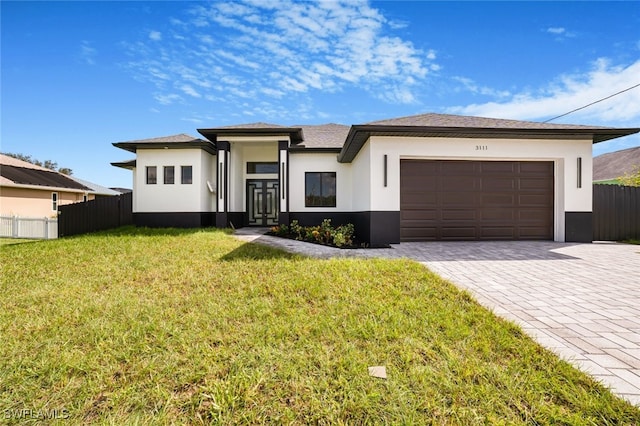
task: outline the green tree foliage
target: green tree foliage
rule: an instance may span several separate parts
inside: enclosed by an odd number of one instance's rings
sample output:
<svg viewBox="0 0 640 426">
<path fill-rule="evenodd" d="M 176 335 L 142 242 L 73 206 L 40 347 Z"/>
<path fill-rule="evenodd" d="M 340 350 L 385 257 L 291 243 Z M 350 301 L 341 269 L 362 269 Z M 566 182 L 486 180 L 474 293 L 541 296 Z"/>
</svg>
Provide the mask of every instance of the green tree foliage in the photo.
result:
<svg viewBox="0 0 640 426">
<path fill-rule="evenodd" d="M 33 158 L 29 155 L 18 153 L 8 153 L 6 152 L 1 154 L 3 154 L 26 162 L 49 169 L 67 175 L 72 175 L 73 173 L 72 169 L 64 167 L 59 168 L 57 162 L 50 160 L 41 161 Z"/>
<path fill-rule="evenodd" d="M 622 176 L 617 179 L 621 185 L 628 186 L 635 186 L 640 187 L 640 165 L 633 167 L 633 171 Z"/>
</svg>

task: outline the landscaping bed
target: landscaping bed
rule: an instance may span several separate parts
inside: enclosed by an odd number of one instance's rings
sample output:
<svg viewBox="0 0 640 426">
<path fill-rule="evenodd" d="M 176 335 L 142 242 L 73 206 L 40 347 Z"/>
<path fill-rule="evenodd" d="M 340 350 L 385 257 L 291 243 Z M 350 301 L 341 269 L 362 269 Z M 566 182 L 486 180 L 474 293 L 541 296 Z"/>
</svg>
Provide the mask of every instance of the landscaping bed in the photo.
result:
<svg viewBox="0 0 640 426">
<path fill-rule="evenodd" d="M 290 225 L 279 225 L 271 228 L 268 234 L 270 235 L 334 247 L 351 249 L 368 247 L 365 243 L 359 242 L 356 239 L 354 225 L 352 224 L 341 225 L 337 227 L 332 227 L 330 219 L 325 219 L 319 226 L 301 226 L 297 220 L 292 221 Z"/>
</svg>

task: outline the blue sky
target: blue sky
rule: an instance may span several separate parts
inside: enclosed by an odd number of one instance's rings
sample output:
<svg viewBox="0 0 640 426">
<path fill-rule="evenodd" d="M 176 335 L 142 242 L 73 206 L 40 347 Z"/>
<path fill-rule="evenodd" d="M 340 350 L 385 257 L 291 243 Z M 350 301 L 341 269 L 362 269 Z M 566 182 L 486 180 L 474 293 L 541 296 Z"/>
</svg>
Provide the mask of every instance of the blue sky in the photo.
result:
<svg viewBox="0 0 640 426">
<path fill-rule="evenodd" d="M 304 2 L 250 0 L 234 2 L 155 2 L 133 1 L 1 2 L 1 151 L 27 154 L 41 160 L 51 159 L 74 170 L 74 175 L 107 186 L 131 187 L 131 173 L 109 165 L 133 156 L 112 146 L 114 142 L 185 133 L 197 136 L 196 128 L 262 121 L 284 125 L 329 123 L 358 124 L 381 119 L 431 112 L 543 121 L 640 83 L 640 2 L 384 2 L 348 1 Z M 640 87 L 562 118 L 554 122 L 640 128 Z M 638 135 L 596 145 L 594 154 L 640 145 Z"/>
</svg>

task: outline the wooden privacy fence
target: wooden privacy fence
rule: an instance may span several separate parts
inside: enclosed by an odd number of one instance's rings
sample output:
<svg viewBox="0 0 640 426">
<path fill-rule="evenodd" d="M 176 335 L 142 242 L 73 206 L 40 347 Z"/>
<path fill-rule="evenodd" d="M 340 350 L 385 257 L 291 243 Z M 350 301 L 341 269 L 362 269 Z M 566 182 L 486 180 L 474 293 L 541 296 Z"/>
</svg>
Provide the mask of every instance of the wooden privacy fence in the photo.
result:
<svg viewBox="0 0 640 426">
<path fill-rule="evenodd" d="M 89 201 L 61 206 L 59 207 L 58 226 L 58 235 L 62 237 L 87 233 L 114 228 L 133 223 L 132 206 L 132 193 L 127 193 L 117 196 L 97 198 Z"/>
<path fill-rule="evenodd" d="M 640 187 L 595 184 L 593 188 L 593 237 L 594 241 L 617 241 L 633 239 L 640 240 Z"/>
</svg>

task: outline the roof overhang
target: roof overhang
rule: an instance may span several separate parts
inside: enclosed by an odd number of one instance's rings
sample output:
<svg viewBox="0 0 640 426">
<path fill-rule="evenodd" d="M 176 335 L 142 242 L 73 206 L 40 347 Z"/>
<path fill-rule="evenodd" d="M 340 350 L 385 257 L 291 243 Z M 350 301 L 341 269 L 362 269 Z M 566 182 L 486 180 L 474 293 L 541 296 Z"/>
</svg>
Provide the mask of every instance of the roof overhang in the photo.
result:
<svg viewBox="0 0 640 426">
<path fill-rule="evenodd" d="M 337 154 L 341 152 L 341 148 L 337 147 L 312 147 L 296 146 L 292 146 L 288 149 L 290 153 L 333 153 Z"/>
<path fill-rule="evenodd" d="M 113 166 L 131 170 L 136 167 L 136 160 L 134 159 L 132 160 L 125 161 L 119 162 L 112 162 L 111 165 Z"/>
<path fill-rule="evenodd" d="M 461 127 L 440 127 L 372 125 L 353 125 L 348 133 L 345 143 L 338 156 L 338 161 L 342 163 L 349 163 L 354 159 L 362 147 L 371 136 L 414 137 L 483 138 L 520 139 L 591 139 L 593 144 L 640 132 L 640 128 L 583 128 L 575 129 L 547 128 L 543 129 L 527 128 L 483 128 Z"/>
<path fill-rule="evenodd" d="M 244 137 L 277 136 L 288 137 L 293 145 L 299 143 L 304 139 L 302 128 L 296 127 L 274 127 L 272 128 L 220 128 L 198 129 L 197 130 L 200 134 L 215 144 L 219 140 L 224 140 L 224 136 L 235 137 L 239 136 Z"/>
<path fill-rule="evenodd" d="M 211 142 L 197 139 L 196 140 L 184 142 L 134 142 L 136 141 L 128 142 L 119 142 L 113 143 L 113 146 L 135 153 L 141 149 L 195 149 L 193 148 L 201 149 L 212 154 L 216 153 L 215 145 Z"/>
</svg>

